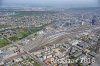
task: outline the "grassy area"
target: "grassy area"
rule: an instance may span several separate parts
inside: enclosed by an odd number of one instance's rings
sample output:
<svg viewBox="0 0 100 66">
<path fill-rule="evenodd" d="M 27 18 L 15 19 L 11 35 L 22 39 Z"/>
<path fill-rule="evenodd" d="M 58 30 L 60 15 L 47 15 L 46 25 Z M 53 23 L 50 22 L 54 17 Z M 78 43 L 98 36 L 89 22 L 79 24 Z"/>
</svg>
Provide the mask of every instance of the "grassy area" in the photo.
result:
<svg viewBox="0 0 100 66">
<path fill-rule="evenodd" d="M 3 38 L 0 38 L 0 48 L 5 46 L 6 45 L 10 43 L 5 39 Z"/>
<path fill-rule="evenodd" d="M 45 25 L 44 25 L 40 27 L 33 27 L 25 28 L 21 28 L 16 31 L 16 35 L 15 35 L 11 37 L 7 39 L 10 39 L 12 41 L 16 41 L 24 38 L 31 34 L 35 33 L 41 30 L 42 30 Z"/>
<path fill-rule="evenodd" d="M 17 13 L 17 14 L 13 16 L 38 16 L 42 15 L 42 12 L 35 11 L 37 12 L 33 11 L 20 11 L 15 13 Z"/>
<path fill-rule="evenodd" d="M 8 38 L 9 37 L 6 37 L 12 41 L 16 41 L 24 38 L 30 35 L 31 34 L 35 33 L 43 29 L 43 27 L 47 26 L 45 25 L 39 27 L 35 27 L 23 28 L 16 29 L 16 34 Z M 9 41 L 5 38 L 0 38 L 0 48 L 5 46 L 9 44 Z"/>
<path fill-rule="evenodd" d="M 15 15 L 11 15 L 14 16 L 41 16 L 45 14 L 51 14 L 56 12 L 50 11 L 19 11 L 15 13 L 17 14 Z"/>
</svg>

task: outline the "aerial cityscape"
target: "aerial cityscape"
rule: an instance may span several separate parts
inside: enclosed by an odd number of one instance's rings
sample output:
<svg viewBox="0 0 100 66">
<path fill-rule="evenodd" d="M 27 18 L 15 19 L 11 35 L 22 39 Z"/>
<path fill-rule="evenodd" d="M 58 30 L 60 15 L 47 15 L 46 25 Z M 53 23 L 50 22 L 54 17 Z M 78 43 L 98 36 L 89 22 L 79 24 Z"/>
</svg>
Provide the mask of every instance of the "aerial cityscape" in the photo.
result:
<svg viewBox="0 0 100 66">
<path fill-rule="evenodd" d="M 75 0 L 75 2 L 72 1 L 74 0 L 61 0 L 63 1 L 57 0 L 31 0 L 21 0 L 23 1 L 17 0 L 0 0 L 0 66 L 100 66 L 100 3 L 99 5 L 100 1 L 98 0 Z"/>
</svg>

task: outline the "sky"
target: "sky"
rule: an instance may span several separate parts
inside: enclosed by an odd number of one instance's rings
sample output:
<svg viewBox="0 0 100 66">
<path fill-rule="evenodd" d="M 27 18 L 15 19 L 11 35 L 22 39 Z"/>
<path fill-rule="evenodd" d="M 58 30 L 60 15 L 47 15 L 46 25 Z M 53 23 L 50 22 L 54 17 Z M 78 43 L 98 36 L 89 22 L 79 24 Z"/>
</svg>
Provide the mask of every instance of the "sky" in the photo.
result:
<svg viewBox="0 0 100 66">
<path fill-rule="evenodd" d="M 99 7 L 100 5 L 100 0 L 0 0 L 0 6 L 8 6 L 9 7 L 14 6 L 18 7 L 16 6 L 24 6 L 22 7 L 29 6 L 35 6 L 33 7 L 38 6 L 42 7 L 41 6 L 47 7 L 45 6 L 58 7 L 64 7 L 68 8 L 66 7 L 70 8 L 74 8 L 75 6 L 75 8 L 80 7 Z"/>
</svg>

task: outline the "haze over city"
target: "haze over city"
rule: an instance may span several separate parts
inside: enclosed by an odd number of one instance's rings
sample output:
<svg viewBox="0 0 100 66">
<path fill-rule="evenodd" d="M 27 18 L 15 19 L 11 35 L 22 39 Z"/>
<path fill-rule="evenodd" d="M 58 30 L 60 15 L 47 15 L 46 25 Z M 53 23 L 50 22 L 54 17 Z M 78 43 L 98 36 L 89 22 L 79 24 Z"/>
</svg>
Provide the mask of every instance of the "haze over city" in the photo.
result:
<svg viewBox="0 0 100 66">
<path fill-rule="evenodd" d="M 26 6 L 27 7 L 34 7 L 32 6 L 37 7 L 37 6 L 40 7 L 49 7 L 47 6 L 52 7 L 59 7 L 68 8 L 72 8 L 85 7 L 99 7 L 100 6 L 99 1 L 100 0 L 73 0 L 75 1 L 71 0 L 0 0 L 0 6 L 9 7 L 20 7 L 18 6 L 22 7 Z"/>
<path fill-rule="evenodd" d="M 100 0 L 0 0 L 0 66 L 100 66 Z"/>
</svg>

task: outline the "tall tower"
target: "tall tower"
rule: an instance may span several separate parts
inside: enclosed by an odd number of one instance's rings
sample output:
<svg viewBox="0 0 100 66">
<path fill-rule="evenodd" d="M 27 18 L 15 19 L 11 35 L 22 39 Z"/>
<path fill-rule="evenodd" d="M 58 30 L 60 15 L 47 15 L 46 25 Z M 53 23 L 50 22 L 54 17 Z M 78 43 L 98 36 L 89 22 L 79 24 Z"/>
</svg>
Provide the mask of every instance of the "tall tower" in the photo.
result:
<svg viewBox="0 0 100 66">
<path fill-rule="evenodd" d="M 84 19 L 84 15 L 82 15 L 81 18 L 82 18 L 81 21 L 81 25 L 84 25 L 85 24 Z"/>
<path fill-rule="evenodd" d="M 96 16 L 93 16 L 91 24 L 94 25 L 96 24 Z"/>
</svg>

